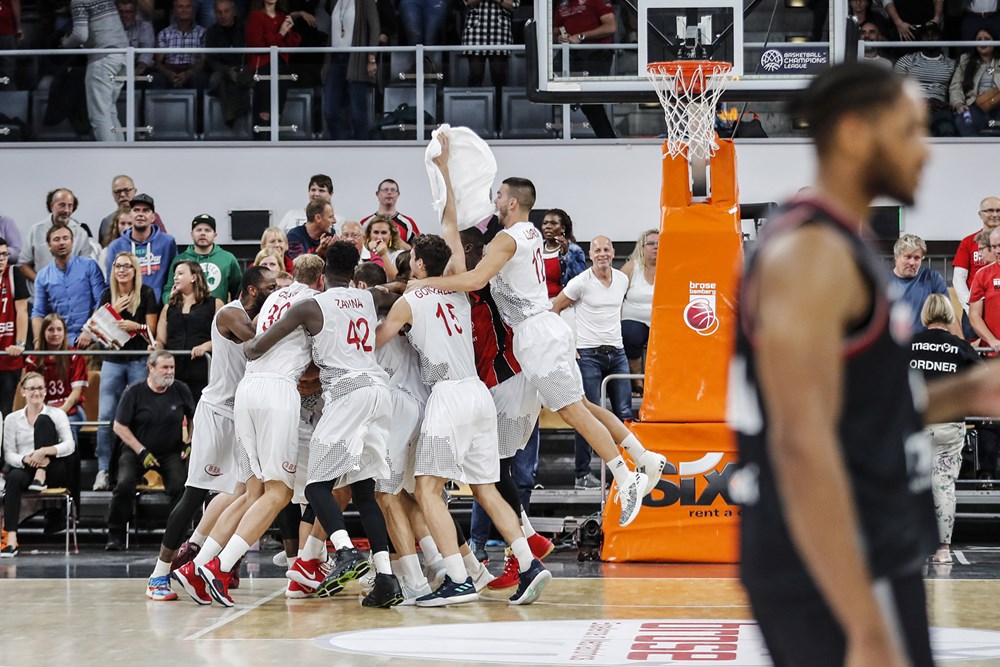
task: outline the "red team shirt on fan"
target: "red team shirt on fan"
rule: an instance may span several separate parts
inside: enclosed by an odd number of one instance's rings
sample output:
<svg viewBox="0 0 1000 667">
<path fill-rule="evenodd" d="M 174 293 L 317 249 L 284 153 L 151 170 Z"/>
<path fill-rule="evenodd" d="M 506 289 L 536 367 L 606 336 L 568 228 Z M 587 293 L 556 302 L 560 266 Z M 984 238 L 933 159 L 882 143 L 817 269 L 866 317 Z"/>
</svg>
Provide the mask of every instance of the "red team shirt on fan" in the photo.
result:
<svg viewBox="0 0 1000 667">
<path fill-rule="evenodd" d="M 0 352 L 16 343 L 16 312 L 15 301 L 28 299 L 29 295 L 25 279 L 20 272 L 11 265 L 0 279 Z M 23 368 L 23 357 L 17 357 L 0 354 L 0 371 L 15 371 Z"/>
<path fill-rule="evenodd" d="M 558 30 L 562 26 L 569 35 L 576 35 L 597 28 L 601 23 L 601 16 L 615 13 L 610 0 L 561 0 L 555 7 L 554 27 Z M 586 40 L 592 43 L 613 43 L 613 34 L 603 37 Z"/>
<path fill-rule="evenodd" d="M 562 274 L 562 269 L 558 251 L 550 252 L 545 249 L 543 244 L 543 251 L 542 255 L 544 264 L 546 279 L 546 286 L 549 299 L 555 298 L 561 292 L 562 288 L 561 278 Z"/>
<path fill-rule="evenodd" d="M 964 238 L 961 242 L 957 250 L 953 263 L 954 267 L 968 269 L 967 286 L 971 289 L 974 283 L 974 279 L 976 275 L 986 264 L 978 248 L 975 238 L 979 231 Z"/>
<path fill-rule="evenodd" d="M 88 370 L 83 356 L 75 355 L 69 357 L 66 375 L 60 375 L 55 356 L 45 356 L 43 376 L 46 388 L 46 404 L 57 408 L 61 407 L 75 388 L 88 386 Z M 39 363 L 38 355 L 27 355 L 24 366 L 26 371 L 37 371 Z M 78 407 L 84 407 L 84 395 L 81 394 L 77 403 L 67 414 L 71 415 L 76 414 Z"/>
<path fill-rule="evenodd" d="M 972 284 L 969 304 L 984 300 L 983 309 L 983 318 L 990 331 L 996 336 L 1000 335 L 1000 265 L 994 263 L 984 267 L 976 273 L 976 277 Z"/>
</svg>

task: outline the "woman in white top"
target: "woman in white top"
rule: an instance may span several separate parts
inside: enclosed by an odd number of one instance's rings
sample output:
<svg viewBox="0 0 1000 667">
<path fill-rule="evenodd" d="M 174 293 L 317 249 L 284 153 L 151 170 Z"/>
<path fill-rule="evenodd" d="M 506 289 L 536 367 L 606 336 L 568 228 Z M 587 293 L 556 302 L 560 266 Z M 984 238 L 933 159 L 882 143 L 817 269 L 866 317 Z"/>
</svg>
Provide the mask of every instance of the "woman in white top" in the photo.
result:
<svg viewBox="0 0 1000 667">
<path fill-rule="evenodd" d="M 622 270 L 629 278 L 629 286 L 622 308 L 622 330 L 623 342 L 630 372 L 634 374 L 643 373 L 643 355 L 648 341 L 650 324 L 659 232 L 653 228 L 642 232 L 634 249 Z M 632 382 L 634 396 L 642 395 L 643 383 L 637 379 Z"/>
<path fill-rule="evenodd" d="M 20 380 L 20 389 L 26 401 L 25 407 L 8 415 L 4 421 L 3 436 L 3 448 L 4 460 L 11 469 L 7 475 L 4 500 L 4 527 L 7 532 L 7 545 L 0 553 L 0 557 L 13 557 L 18 552 L 17 529 L 20 519 L 21 499 L 24 491 L 45 491 L 48 482 L 68 487 L 76 499 L 79 495 L 79 462 L 67 415 L 60 409 L 45 404 L 46 389 L 43 376 L 36 372 L 29 372 Z"/>
</svg>

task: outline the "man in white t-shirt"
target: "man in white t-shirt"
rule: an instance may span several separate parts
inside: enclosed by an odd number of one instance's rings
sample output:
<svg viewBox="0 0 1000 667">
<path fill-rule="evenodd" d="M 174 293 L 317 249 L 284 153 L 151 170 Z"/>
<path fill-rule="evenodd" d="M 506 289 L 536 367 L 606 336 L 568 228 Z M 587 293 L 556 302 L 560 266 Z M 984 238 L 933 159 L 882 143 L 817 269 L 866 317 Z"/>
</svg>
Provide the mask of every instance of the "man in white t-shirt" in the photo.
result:
<svg viewBox="0 0 1000 667">
<path fill-rule="evenodd" d="M 611 266 L 615 248 L 607 236 L 597 236 L 591 241 L 589 255 L 594 266 L 570 280 L 553 302 L 553 311 L 557 313 L 574 305 L 576 313 L 577 361 L 582 378 L 585 395 L 592 404 L 601 405 L 600 397 L 601 383 L 606 376 L 613 374 L 627 374 L 629 370 L 622 339 L 620 312 L 629 284 L 628 276 Z M 575 445 L 575 485 L 577 489 L 600 488 L 600 481 L 590 472 L 591 448 L 578 433 Z M 630 386 L 628 380 L 615 380 L 608 383 L 608 392 L 614 414 L 623 421 L 632 417 Z"/>
</svg>

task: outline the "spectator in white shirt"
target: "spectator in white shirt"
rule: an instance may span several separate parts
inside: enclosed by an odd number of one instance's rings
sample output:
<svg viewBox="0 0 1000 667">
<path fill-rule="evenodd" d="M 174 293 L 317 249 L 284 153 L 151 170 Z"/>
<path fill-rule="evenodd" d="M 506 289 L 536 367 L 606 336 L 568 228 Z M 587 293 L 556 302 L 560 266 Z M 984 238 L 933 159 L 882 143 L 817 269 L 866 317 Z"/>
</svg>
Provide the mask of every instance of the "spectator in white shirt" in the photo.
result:
<svg viewBox="0 0 1000 667">
<path fill-rule="evenodd" d="M 7 545 L 0 553 L 0 557 L 14 557 L 18 552 L 17 529 L 19 524 L 22 494 L 26 491 L 37 492 L 46 490 L 48 484 L 57 484 L 68 487 L 75 498 L 79 498 L 79 460 L 67 417 L 61 409 L 45 405 L 46 389 L 43 376 L 35 372 L 29 372 L 21 379 L 20 388 L 26 402 L 25 407 L 8 415 L 4 421 L 3 436 L 4 461 L 11 469 L 6 478 L 4 501 L 4 528 L 7 532 Z"/>
<path fill-rule="evenodd" d="M 613 374 L 628 374 L 629 368 L 623 345 L 621 321 L 622 305 L 629 287 L 629 277 L 612 266 L 614 250 L 611 240 L 604 236 L 597 236 L 591 241 L 589 253 L 593 266 L 572 279 L 554 300 L 552 310 L 557 313 L 571 306 L 576 306 L 577 359 L 587 399 L 597 405 L 601 405 L 600 397 L 601 383 L 606 376 Z M 576 489 L 599 488 L 600 484 L 590 470 L 591 448 L 581 436 L 577 434 L 576 441 L 575 469 Z M 614 380 L 608 383 L 608 392 L 614 414 L 623 421 L 632 417 L 630 383 L 626 380 Z"/>
</svg>

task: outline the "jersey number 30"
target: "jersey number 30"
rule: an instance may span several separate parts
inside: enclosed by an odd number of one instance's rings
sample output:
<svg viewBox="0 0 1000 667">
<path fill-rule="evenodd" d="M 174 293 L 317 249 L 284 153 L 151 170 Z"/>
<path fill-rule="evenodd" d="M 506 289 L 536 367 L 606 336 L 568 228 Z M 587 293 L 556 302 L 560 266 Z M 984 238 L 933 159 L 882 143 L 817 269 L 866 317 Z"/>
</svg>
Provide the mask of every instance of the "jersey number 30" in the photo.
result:
<svg viewBox="0 0 1000 667">
<path fill-rule="evenodd" d="M 350 345 L 355 345 L 357 349 L 370 352 L 374 349 L 368 342 L 370 331 L 369 324 L 365 318 L 359 318 L 358 320 L 350 321 L 347 334 L 347 343 Z"/>
</svg>

